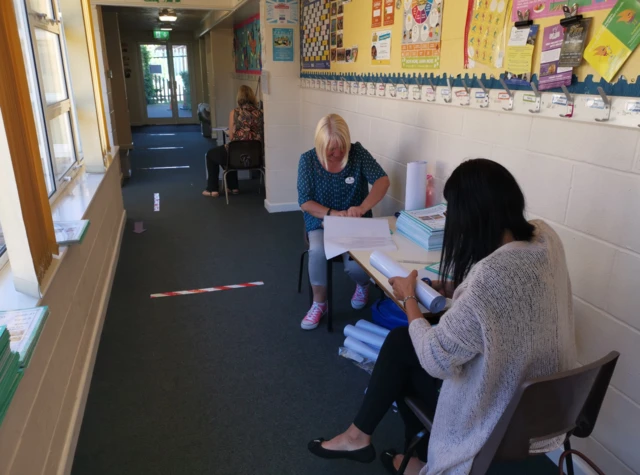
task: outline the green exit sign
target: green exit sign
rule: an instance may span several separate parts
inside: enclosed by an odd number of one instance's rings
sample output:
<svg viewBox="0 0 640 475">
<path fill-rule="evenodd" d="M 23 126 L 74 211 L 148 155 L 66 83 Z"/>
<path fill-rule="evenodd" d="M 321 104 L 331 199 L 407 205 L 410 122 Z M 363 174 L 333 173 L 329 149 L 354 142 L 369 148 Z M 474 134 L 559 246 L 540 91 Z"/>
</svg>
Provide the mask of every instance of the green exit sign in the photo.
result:
<svg viewBox="0 0 640 475">
<path fill-rule="evenodd" d="M 154 35 L 154 39 L 163 40 L 169 40 L 170 35 L 170 31 L 154 30 L 153 33 Z"/>
</svg>

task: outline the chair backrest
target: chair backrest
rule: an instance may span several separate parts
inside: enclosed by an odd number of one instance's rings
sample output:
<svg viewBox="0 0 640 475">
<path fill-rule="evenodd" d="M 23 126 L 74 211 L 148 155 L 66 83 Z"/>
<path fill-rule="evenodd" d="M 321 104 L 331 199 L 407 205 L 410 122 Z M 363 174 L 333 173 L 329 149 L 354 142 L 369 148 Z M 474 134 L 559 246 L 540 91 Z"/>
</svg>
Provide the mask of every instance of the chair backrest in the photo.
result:
<svg viewBox="0 0 640 475">
<path fill-rule="evenodd" d="M 587 437 L 577 433 L 581 423 L 586 427 L 580 434 L 590 433 L 595 424 L 599 410 L 620 353 L 613 351 L 603 358 L 586 366 L 547 377 L 534 379 L 523 383 L 516 393 L 485 444 L 474 460 L 471 475 L 485 474 L 493 460 L 521 460 L 528 457 L 531 442 L 546 440 L 560 435 L 576 433 L 579 437 Z"/>
<path fill-rule="evenodd" d="M 254 169 L 261 168 L 263 164 L 263 153 L 262 142 L 258 140 L 241 140 L 228 142 L 228 169 L 234 169 L 238 170 L 247 169 Z"/>
</svg>

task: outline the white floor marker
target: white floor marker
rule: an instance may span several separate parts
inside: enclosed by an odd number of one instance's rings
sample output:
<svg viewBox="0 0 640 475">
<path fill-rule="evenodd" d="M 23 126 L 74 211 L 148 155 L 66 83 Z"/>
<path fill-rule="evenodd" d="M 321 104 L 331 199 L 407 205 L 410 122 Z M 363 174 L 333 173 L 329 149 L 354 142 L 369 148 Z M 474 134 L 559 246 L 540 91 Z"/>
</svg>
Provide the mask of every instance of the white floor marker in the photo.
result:
<svg viewBox="0 0 640 475">
<path fill-rule="evenodd" d="M 160 194 L 158 193 L 154 193 L 154 211 L 156 212 L 160 211 Z"/>
<path fill-rule="evenodd" d="M 179 146 L 176 147 L 172 146 L 167 146 L 165 147 L 148 147 L 147 150 L 167 150 L 182 149 L 185 147 Z"/>
<path fill-rule="evenodd" d="M 251 282 L 240 284 L 221 286 L 199 289 L 180 291 L 157 293 L 150 295 L 151 298 L 156 298 L 176 296 L 199 294 L 203 293 L 214 292 L 237 289 L 255 287 L 264 285 L 264 282 L 260 281 L 255 282 Z"/>
<path fill-rule="evenodd" d="M 156 170 L 175 169 L 187 169 L 191 167 L 189 166 L 168 166 L 166 167 L 148 167 L 138 168 L 138 170 Z"/>
</svg>

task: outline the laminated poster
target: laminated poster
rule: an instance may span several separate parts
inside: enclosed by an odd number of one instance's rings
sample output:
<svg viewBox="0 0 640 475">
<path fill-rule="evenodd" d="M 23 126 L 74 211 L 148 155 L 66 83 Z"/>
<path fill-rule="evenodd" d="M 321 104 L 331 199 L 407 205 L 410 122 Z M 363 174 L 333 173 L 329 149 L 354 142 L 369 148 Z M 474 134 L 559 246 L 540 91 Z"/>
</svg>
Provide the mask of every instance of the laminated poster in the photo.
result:
<svg viewBox="0 0 640 475">
<path fill-rule="evenodd" d="M 512 27 L 511 33 L 506 51 L 506 56 L 505 67 L 507 71 L 506 75 L 508 84 L 523 85 L 529 85 L 531 78 L 531 69 L 535 42 L 539 28 L 539 25 L 534 24 L 527 28 L 520 28 Z"/>
<path fill-rule="evenodd" d="M 382 26 L 382 16 L 383 0 L 372 0 L 372 19 L 371 28 L 378 28 Z"/>
<path fill-rule="evenodd" d="M 383 26 L 393 26 L 395 19 L 395 0 L 383 0 L 384 5 L 383 22 Z"/>
<path fill-rule="evenodd" d="M 372 40 L 371 53 L 372 65 L 390 65 L 391 49 L 391 30 L 381 30 L 372 32 Z"/>
<path fill-rule="evenodd" d="M 293 40 L 294 30 L 291 28 L 273 28 L 273 61 L 292 62 L 294 58 L 294 51 Z"/>
<path fill-rule="evenodd" d="M 542 46 L 540 70 L 538 85 L 538 90 L 545 90 L 553 88 L 557 88 L 563 85 L 567 86 L 571 84 L 572 78 L 572 67 L 559 67 L 560 52 L 564 36 L 564 29 L 560 24 L 547 27 L 544 29 Z"/>
<path fill-rule="evenodd" d="M 586 12 L 611 8 L 616 2 L 616 0 L 575 0 L 570 2 L 559 0 L 513 0 L 513 6 L 511 19 L 514 23 L 519 20 L 517 14 L 518 10 L 522 12 L 529 10 L 530 14 L 529 18 L 533 20 L 546 17 L 557 16 L 563 17 L 563 6 L 569 4 L 577 4 L 581 14 Z"/>
<path fill-rule="evenodd" d="M 582 57 L 590 24 L 592 20 L 591 18 L 586 18 L 577 23 L 566 28 L 563 42 L 560 53 L 559 66 L 566 67 L 572 67 L 579 66 L 582 61 Z"/>
<path fill-rule="evenodd" d="M 403 34 L 401 52 L 401 60 L 402 68 L 419 69 L 436 69 L 440 67 L 441 37 L 442 28 L 441 24 L 443 7 L 443 0 L 404 0 L 404 13 Z"/>
<path fill-rule="evenodd" d="M 591 66 L 606 80 L 610 82 L 631 54 L 640 43 L 640 3 L 636 0 L 619 0 L 611 11 L 585 50 L 584 57 Z"/>
<path fill-rule="evenodd" d="M 395 14 L 395 0 L 372 0 L 372 19 L 371 28 L 378 28 L 382 26 L 390 26 L 394 24 Z"/>
<path fill-rule="evenodd" d="M 511 0 L 469 0 L 469 13 L 465 33 L 465 68 L 472 68 L 478 63 L 497 68 L 502 68 L 504 56 L 504 46 L 506 35 L 506 21 L 511 5 Z"/>
<path fill-rule="evenodd" d="M 266 0 L 267 23 L 272 24 L 281 24 L 294 25 L 298 23 L 298 0 Z"/>
</svg>

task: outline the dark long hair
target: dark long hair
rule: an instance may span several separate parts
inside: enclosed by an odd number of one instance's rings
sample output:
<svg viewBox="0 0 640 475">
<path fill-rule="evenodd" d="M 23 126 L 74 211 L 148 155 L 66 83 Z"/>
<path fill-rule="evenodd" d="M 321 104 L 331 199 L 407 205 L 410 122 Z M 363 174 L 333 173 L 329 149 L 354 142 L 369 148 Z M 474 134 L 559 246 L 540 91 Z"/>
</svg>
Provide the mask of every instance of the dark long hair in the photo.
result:
<svg viewBox="0 0 640 475">
<path fill-rule="evenodd" d="M 444 187 L 444 197 L 447 202 L 447 211 L 441 260 L 441 275 L 450 276 L 455 289 L 462 282 L 474 264 L 491 254 L 502 245 L 505 231 L 511 231 L 515 240 L 528 242 L 533 237 L 534 227 L 524 218 L 525 202 L 523 194 L 515 179 L 507 169 L 498 163 L 485 159 L 473 159 L 463 163 L 454 170 Z"/>
</svg>

